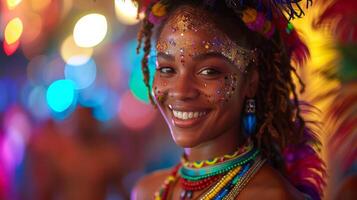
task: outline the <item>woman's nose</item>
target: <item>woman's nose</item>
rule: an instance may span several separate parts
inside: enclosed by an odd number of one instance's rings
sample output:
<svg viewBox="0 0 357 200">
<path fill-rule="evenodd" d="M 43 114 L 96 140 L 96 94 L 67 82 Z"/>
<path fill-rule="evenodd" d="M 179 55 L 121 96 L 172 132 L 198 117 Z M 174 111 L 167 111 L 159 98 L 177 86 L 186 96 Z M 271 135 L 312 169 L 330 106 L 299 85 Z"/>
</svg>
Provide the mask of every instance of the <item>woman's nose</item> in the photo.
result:
<svg viewBox="0 0 357 200">
<path fill-rule="evenodd" d="M 169 96 L 170 98 L 174 98 L 176 100 L 188 100 L 197 98 L 199 95 L 199 91 L 196 87 L 196 85 L 193 79 L 193 77 L 186 75 L 182 75 L 178 77 L 176 81 L 175 80 L 172 87 L 169 91 Z"/>
</svg>

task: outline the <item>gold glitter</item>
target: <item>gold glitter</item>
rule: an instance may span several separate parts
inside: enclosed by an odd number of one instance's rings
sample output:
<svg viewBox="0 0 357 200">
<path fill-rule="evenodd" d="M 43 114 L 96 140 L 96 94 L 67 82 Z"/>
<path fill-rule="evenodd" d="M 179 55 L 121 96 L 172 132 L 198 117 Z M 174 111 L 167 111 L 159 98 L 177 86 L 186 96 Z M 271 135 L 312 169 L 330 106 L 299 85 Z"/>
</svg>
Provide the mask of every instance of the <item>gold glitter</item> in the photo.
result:
<svg viewBox="0 0 357 200">
<path fill-rule="evenodd" d="M 205 12 L 188 6 L 184 6 L 178 10 L 176 14 L 172 15 L 165 26 L 175 34 L 172 30 L 174 30 L 178 32 L 180 36 L 184 36 L 186 32 L 201 32 L 209 35 L 211 39 L 208 41 L 203 41 L 200 43 L 196 43 L 188 39 L 186 40 L 175 40 L 176 39 L 173 35 L 168 42 L 165 40 L 159 40 L 157 43 L 157 51 L 159 52 L 177 53 L 182 54 L 181 49 L 185 49 L 185 53 L 192 56 L 207 53 L 220 53 L 232 63 L 238 67 L 241 72 L 247 72 L 246 68 L 251 63 L 257 60 L 257 49 L 246 49 L 234 42 L 230 38 L 211 22 L 207 19 L 209 18 Z M 168 49 L 173 51 L 169 52 Z"/>
</svg>

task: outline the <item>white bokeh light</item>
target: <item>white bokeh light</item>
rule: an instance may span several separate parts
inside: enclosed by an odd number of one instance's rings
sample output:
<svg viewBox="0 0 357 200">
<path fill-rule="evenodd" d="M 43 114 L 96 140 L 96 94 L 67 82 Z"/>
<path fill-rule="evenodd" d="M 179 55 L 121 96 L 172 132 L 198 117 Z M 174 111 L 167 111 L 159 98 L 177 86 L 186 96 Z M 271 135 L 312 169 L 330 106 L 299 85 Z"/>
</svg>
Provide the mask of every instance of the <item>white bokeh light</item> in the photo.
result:
<svg viewBox="0 0 357 200">
<path fill-rule="evenodd" d="M 126 25 L 132 25 L 136 24 L 141 20 L 137 19 L 137 7 L 132 1 L 114 0 L 115 2 L 115 10 L 117 18 L 120 22 Z M 140 15 L 140 18 L 143 18 L 143 15 Z"/>
<path fill-rule="evenodd" d="M 60 51 L 62 59 L 67 63 L 73 65 L 81 65 L 87 62 L 91 57 L 93 53 L 93 48 L 84 48 L 77 46 L 74 40 L 73 36 L 68 36 L 64 41 L 61 46 Z"/>
<path fill-rule="evenodd" d="M 96 13 L 92 13 L 84 16 L 80 19 L 79 19 L 74 28 L 73 35 L 75 43 L 80 47 L 87 48 L 93 47 L 97 45 L 101 42 L 102 42 L 105 37 L 107 33 L 108 27 L 107 21 L 105 16 Z"/>
</svg>

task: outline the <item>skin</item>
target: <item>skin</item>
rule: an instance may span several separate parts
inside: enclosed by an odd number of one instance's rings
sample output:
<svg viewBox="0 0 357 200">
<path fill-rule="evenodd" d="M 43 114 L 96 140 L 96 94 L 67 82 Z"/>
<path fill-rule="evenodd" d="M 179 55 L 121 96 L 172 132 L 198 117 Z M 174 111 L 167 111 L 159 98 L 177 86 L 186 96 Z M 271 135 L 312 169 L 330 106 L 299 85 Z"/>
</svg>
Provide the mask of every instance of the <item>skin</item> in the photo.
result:
<svg viewBox="0 0 357 200">
<path fill-rule="evenodd" d="M 248 70 L 246 63 L 237 64 L 234 59 L 227 57 L 226 49 L 216 47 L 210 50 L 198 45 L 194 47 L 188 44 L 202 44 L 202 41 L 213 41 L 216 36 L 226 41 L 227 35 L 216 26 L 209 13 L 200 9 L 184 6 L 176 10 L 169 18 L 158 39 L 158 45 L 170 41 L 175 41 L 175 45 L 158 46 L 158 64 L 153 86 L 153 90 L 157 105 L 169 127 L 173 138 L 177 145 L 183 147 L 188 160 L 191 161 L 204 160 L 234 152 L 240 146 L 245 143 L 246 139 L 241 132 L 240 120 L 245 98 L 254 98 L 259 80 L 257 68 L 253 63 Z M 277 172 L 269 164 L 265 164 L 247 185 L 239 196 L 242 199 L 301 199 L 299 192 L 294 188 Z M 151 199 L 153 195 L 160 187 L 171 170 L 164 170 L 146 176 L 136 186 L 132 194 L 132 199 Z M 191 12 L 190 19 L 195 22 L 204 19 L 205 27 L 185 31 L 181 30 L 172 31 L 176 23 L 182 23 L 177 19 Z M 173 110 L 206 112 L 207 114 L 197 119 L 185 121 L 180 120 L 173 116 Z M 175 184 L 172 194 L 172 199 L 179 199 L 181 189 L 179 184 Z M 204 191 L 194 192 L 193 199 L 199 197 Z M 236 44 L 229 47 L 236 48 Z"/>
</svg>

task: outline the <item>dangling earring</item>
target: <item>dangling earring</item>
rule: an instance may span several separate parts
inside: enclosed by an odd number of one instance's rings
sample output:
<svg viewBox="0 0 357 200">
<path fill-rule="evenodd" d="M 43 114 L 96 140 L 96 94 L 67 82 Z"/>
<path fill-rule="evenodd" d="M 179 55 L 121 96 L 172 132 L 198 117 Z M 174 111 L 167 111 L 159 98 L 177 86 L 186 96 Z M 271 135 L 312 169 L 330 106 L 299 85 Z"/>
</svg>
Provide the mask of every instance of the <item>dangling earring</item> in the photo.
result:
<svg viewBox="0 0 357 200">
<path fill-rule="evenodd" d="M 257 123 L 256 114 L 255 116 L 256 108 L 255 99 L 247 99 L 246 101 L 245 110 L 245 114 L 243 117 L 244 134 L 248 137 L 252 136 L 255 132 Z"/>
</svg>

